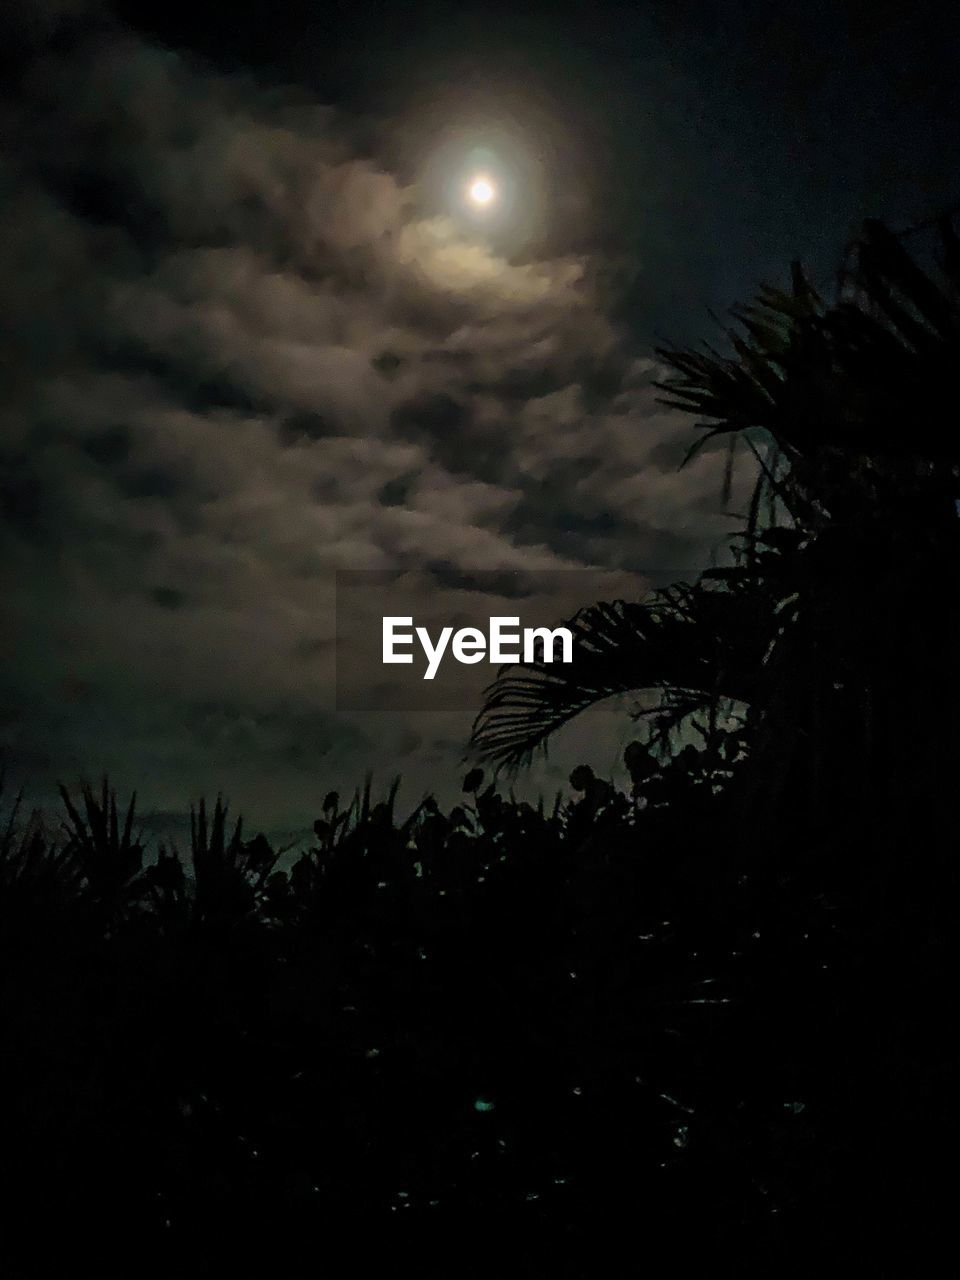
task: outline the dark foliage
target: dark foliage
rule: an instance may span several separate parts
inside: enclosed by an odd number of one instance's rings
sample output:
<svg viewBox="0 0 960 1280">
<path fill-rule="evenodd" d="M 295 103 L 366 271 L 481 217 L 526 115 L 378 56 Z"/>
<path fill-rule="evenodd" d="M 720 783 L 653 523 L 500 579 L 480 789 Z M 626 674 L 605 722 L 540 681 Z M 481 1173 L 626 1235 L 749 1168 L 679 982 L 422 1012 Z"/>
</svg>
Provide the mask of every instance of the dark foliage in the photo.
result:
<svg viewBox="0 0 960 1280">
<path fill-rule="evenodd" d="M 582 610 L 573 621 L 576 660 L 571 667 L 533 663 L 506 668 L 490 690 L 474 730 L 473 746 L 481 757 L 513 768 L 544 747 L 550 735 L 586 707 L 614 693 L 645 692 L 654 695 L 654 727 L 669 732 L 695 712 L 717 714 L 732 702 L 748 706 L 755 721 L 768 717 L 781 750 L 801 730 L 792 713 L 807 717 L 805 732 L 831 733 L 835 686 L 901 720 L 900 698 L 869 684 L 887 675 L 904 689 L 920 678 L 915 704 L 930 718 L 923 672 L 944 680 L 956 611 L 949 587 L 957 567 L 960 444 L 951 392 L 960 358 L 960 249 L 951 223 L 941 225 L 936 268 L 927 274 L 888 230 L 870 221 L 854 246 L 835 302 L 827 304 L 796 265 L 791 293 L 765 288 L 757 303 L 735 310 L 728 357 L 715 351 L 662 351 L 673 376 L 663 383 L 665 402 L 699 416 L 702 435 L 691 451 L 722 435 L 754 458 L 759 475 L 731 568 L 705 573 L 698 582 L 655 592 L 645 603 L 603 603 Z M 919 661 L 918 647 L 940 644 L 933 664 Z M 781 715 L 775 707 L 791 696 L 804 705 Z M 873 723 L 860 705 L 859 727 Z"/>
</svg>

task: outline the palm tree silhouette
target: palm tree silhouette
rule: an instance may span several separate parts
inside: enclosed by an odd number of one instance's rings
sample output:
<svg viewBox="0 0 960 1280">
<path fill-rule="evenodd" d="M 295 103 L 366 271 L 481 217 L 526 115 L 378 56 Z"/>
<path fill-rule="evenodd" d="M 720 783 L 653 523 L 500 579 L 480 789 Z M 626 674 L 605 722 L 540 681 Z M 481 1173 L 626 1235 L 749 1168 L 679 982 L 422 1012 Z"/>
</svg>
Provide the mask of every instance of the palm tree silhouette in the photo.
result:
<svg viewBox="0 0 960 1280">
<path fill-rule="evenodd" d="M 765 286 L 753 303 L 737 308 L 726 334 L 732 350 L 659 350 L 671 374 L 659 384 L 665 403 L 696 415 L 702 434 L 687 456 L 723 435 L 731 452 L 745 449 L 756 461 L 758 476 L 730 566 L 654 593 L 644 602 L 595 603 L 567 623 L 575 634 L 573 665 L 520 664 L 501 670 L 474 724 L 470 747 L 478 757 L 511 769 L 526 763 L 559 728 L 589 706 L 618 692 L 654 694 L 644 715 L 661 743 L 699 713 L 710 724 L 731 707 L 741 709 L 751 728 L 753 753 L 763 758 L 763 788 L 768 797 L 800 785 L 808 801 L 865 788 L 872 794 L 895 778 L 936 780 L 946 795 L 949 752 L 929 710 L 957 704 L 949 673 L 958 632 L 954 593 L 948 586 L 957 561 L 960 440 L 955 424 L 956 371 L 960 362 L 960 241 L 948 216 L 937 223 L 935 253 L 925 267 L 885 225 L 869 220 L 849 249 L 833 302 L 826 302 L 797 263 L 789 292 Z"/>
</svg>

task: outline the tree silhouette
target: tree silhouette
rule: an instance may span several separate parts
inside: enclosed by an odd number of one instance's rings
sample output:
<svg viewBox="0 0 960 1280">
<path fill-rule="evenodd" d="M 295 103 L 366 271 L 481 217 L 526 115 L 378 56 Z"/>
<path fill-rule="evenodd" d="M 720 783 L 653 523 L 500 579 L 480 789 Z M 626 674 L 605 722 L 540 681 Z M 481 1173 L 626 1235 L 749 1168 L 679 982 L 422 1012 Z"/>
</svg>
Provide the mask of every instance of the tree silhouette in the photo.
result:
<svg viewBox="0 0 960 1280">
<path fill-rule="evenodd" d="M 573 665 L 522 664 L 505 669 L 487 692 L 470 744 L 478 756 L 514 768 L 544 746 L 554 731 L 591 704 L 614 693 L 649 691 L 657 696 L 647 715 L 661 736 L 698 712 L 712 722 L 733 704 L 747 710 L 754 746 L 762 753 L 764 791 L 779 790 L 799 772 L 814 789 L 831 781 L 879 788 L 904 771 L 941 797 L 948 792 L 944 736 L 923 720 L 931 706 L 954 696 L 949 657 L 957 637 L 957 613 L 948 585 L 957 561 L 960 440 L 954 421 L 955 373 L 960 357 L 960 243 L 948 218 L 941 222 L 935 266 L 926 270 L 882 224 L 867 221 L 841 273 L 836 298 L 828 304 L 795 263 L 791 291 L 764 288 L 754 303 L 736 309 L 727 336 L 732 352 L 660 350 L 671 375 L 660 384 L 665 403 L 696 415 L 702 434 L 690 453 L 721 436 L 756 459 L 758 477 L 730 567 L 706 572 L 696 581 L 656 592 L 645 603 L 611 602 L 584 608 L 570 623 L 575 641 Z"/>
</svg>

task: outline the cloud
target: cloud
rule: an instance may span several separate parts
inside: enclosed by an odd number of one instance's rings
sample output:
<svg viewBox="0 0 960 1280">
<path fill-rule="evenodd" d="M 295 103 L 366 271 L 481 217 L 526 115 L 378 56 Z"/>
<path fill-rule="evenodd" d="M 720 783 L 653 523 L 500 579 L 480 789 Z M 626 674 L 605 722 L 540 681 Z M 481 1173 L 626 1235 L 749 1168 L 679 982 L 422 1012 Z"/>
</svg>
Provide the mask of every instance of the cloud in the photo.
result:
<svg viewBox="0 0 960 1280">
<path fill-rule="evenodd" d="M 338 569 L 399 567 L 423 574 L 424 608 L 442 614 L 444 581 L 469 571 L 591 567 L 597 574 L 645 564 L 702 563 L 726 529 L 718 512 L 722 462 L 709 452 L 684 473 L 676 470 L 690 426 L 655 404 L 655 366 L 632 353 L 593 289 L 594 265 L 586 257 L 507 261 L 354 145 L 349 124 L 324 106 L 236 77 L 215 75 L 102 22 L 63 52 L 39 49 L 25 74 L 21 99 L 4 108 L 2 182 L 9 195 L 0 229 L 0 282 L 12 391 L 3 410 L 0 491 L 9 639 L 28 643 L 4 675 L 16 709 L 2 729 L 15 766 L 65 775 L 106 766 L 166 808 L 203 783 L 249 789 L 243 801 L 269 822 L 305 822 L 321 784 L 345 786 L 366 767 L 435 778 L 434 760 L 465 734 L 470 717 L 424 721 L 338 715 L 332 704 L 333 573 Z"/>
</svg>

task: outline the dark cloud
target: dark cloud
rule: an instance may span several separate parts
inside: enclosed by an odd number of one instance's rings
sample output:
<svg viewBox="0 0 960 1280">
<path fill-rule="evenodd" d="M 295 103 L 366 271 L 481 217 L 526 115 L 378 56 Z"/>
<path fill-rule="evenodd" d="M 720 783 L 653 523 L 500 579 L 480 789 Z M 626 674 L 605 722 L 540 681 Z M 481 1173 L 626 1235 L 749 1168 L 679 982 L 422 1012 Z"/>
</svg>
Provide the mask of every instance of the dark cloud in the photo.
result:
<svg viewBox="0 0 960 1280">
<path fill-rule="evenodd" d="M 184 607 L 188 600 L 187 593 L 174 588 L 159 586 L 153 588 L 149 594 L 151 599 L 162 608 L 176 610 Z"/>
</svg>

